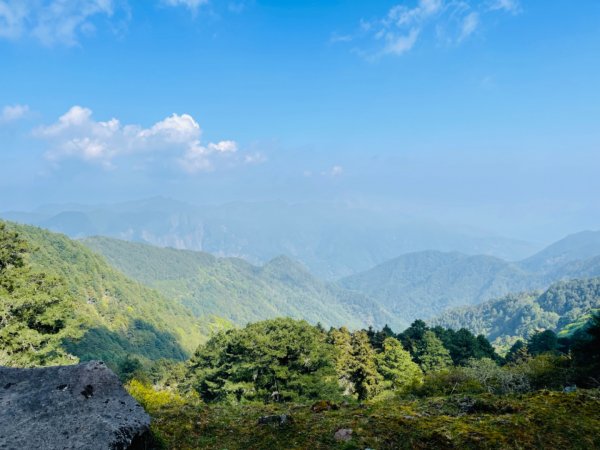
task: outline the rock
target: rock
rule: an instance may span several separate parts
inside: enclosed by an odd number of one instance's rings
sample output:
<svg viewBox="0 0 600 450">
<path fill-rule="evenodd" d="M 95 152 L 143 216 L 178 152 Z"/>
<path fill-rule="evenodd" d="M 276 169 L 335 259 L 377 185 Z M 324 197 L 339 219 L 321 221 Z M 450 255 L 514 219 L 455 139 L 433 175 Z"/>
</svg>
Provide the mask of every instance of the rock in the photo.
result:
<svg viewBox="0 0 600 450">
<path fill-rule="evenodd" d="M 335 432 L 334 437 L 335 440 L 341 442 L 346 442 L 352 439 L 353 430 L 351 429 L 340 429 Z"/>
<path fill-rule="evenodd" d="M 46 450 L 63 449 L 116 450 L 152 448 L 149 430 L 150 418 L 139 404 L 126 392 L 116 375 L 101 362 L 93 361 L 84 364 L 44 368 L 22 369 L 0 367 L 0 449 L 42 449 Z"/>
<path fill-rule="evenodd" d="M 476 400 L 470 397 L 463 397 L 465 398 L 458 399 L 456 400 L 456 404 L 460 412 L 464 414 L 471 414 L 477 412 L 476 407 Z"/>
<path fill-rule="evenodd" d="M 572 393 L 577 391 L 577 386 L 575 385 L 571 386 L 568 386 L 564 387 L 563 392 L 566 393 Z"/>
<path fill-rule="evenodd" d="M 265 425 L 263 424 L 282 426 L 289 424 L 293 422 L 292 416 L 285 414 L 280 415 L 261 416 L 258 420 L 258 424 Z"/>
</svg>

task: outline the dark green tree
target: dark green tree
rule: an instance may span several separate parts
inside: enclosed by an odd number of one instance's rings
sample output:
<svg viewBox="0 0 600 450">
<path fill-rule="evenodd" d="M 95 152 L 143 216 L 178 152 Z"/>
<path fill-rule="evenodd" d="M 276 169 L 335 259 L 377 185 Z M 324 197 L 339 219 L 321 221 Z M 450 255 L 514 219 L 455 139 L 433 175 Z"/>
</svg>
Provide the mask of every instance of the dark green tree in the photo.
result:
<svg viewBox="0 0 600 450">
<path fill-rule="evenodd" d="M 489 358 L 498 361 L 501 359 L 497 354 L 487 339 L 482 335 L 476 336 L 468 330 L 464 328 L 457 331 L 437 326 L 432 329 L 448 350 L 454 364 L 465 366 L 470 360 L 475 359 Z"/>
<path fill-rule="evenodd" d="M 382 351 L 384 342 L 387 338 L 394 337 L 395 335 L 392 329 L 386 324 L 380 331 L 374 331 L 371 326 L 367 331 L 372 347 L 378 352 Z"/>
<path fill-rule="evenodd" d="M 21 238 L 17 232 L 9 230 L 4 222 L 0 222 L 0 274 L 3 274 L 8 268 L 22 268 L 25 264 L 25 255 L 27 254 L 28 248 L 27 243 Z"/>
<path fill-rule="evenodd" d="M 419 345 L 423 342 L 425 332 L 429 331 L 429 328 L 424 321 L 420 320 L 415 320 L 410 327 L 405 330 L 397 336 L 398 340 L 402 343 L 405 349 L 411 354 L 412 358 L 416 361 L 417 353 Z"/>
<path fill-rule="evenodd" d="M 125 381 L 129 381 L 134 378 L 136 378 L 141 381 L 151 381 L 144 379 L 147 377 L 144 373 L 144 366 L 140 359 L 133 355 L 129 354 L 121 360 L 118 366 L 118 372 L 121 380 Z M 143 380 L 139 379 L 143 377 Z"/>
<path fill-rule="evenodd" d="M 575 334 L 572 339 L 571 347 L 576 363 L 581 369 L 582 374 L 584 374 L 584 383 L 588 383 L 591 379 L 596 381 L 592 384 L 597 384 L 600 379 L 600 312 L 595 312 L 584 327 Z"/>
<path fill-rule="evenodd" d="M 544 330 L 546 331 L 537 332 L 530 337 L 527 343 L 528 352 L 532 355 L 538 355 L 543 353 L 554 352 L 558 351 L 558 340 L 556 334 L 551 330 Z"/>
<path fill-rule="evenodd" d="M 418 363 L 424 373 L 429 373 L 443 370 L 452 366 L 452 360 L 449 352 L 444 346 L 441 340 L 437 337 L 433 331 L 425 331 L 425 332 L 421 341 L 416 342 L 415 355 L 416 362 Z"/>
<path fill-rule="evenodd" d="M 370 398 L 377 394 L 380 390 L 381 376 L 377 370 L 375 352 L 370 343 L 367 333 L 363 331 L 358 331 L 352 334 L 352 365 L 351 380 L 354 384 L 354 388 L 359 400 L 365 400 Z"/>
<path fill-rule="evenodd" d="M 530 355 L 527 348 L 527 344 L 523 340 L 519 339 L 513 344 L 506 355 L 505 360 L 506 363 L 516 363 L 524 361 L 530 358 Z"/>
<path fill-rule="evenodd" d="M 318 329 L 303 321 L 281 318 L 251 324 L 242 329 L 233 329 L 218 333 L 205 344 L 198 349 L 190 363 L 188 378 L 205 401 L 287 401 L 301 398 L 305 399 L 330 398 L 340 395 L 334 364 L 333 349 L 326 341 L 326 335 Z"/>
<path fill-rule="evenodd" d="M 476 358 L 480 359 L 485 358 L 490 358 L 498 363 L 502 362 L 502 356 L 498 355 L 496 351 L 488 339 L 483 335 L 481 334 L 476 337 L 478 344 L 478 349 Z"/>
</svg>

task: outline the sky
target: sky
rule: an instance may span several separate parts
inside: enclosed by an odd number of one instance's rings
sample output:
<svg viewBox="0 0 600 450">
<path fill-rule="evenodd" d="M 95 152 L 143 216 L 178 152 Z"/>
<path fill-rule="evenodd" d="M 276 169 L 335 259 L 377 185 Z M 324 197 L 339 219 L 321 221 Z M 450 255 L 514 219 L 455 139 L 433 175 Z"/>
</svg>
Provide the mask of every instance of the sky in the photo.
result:
<svg viewBox="0 0 600 450">
<path fill-rule="evenodd" d="M 513 237 L 544 243 L 572 232 L 600 227 L 600 2 L 593 0 L 411 0 L 403 1 L 313 0 L 0 0 L 0 210 L 27 210 L 46 203 L 89 203 L 114 202 L 161 195 L 199 204 L 280 199 L 291 202 L 338 201 L 389 206 L 415 216 L 476 226 Z"/>
</svg>

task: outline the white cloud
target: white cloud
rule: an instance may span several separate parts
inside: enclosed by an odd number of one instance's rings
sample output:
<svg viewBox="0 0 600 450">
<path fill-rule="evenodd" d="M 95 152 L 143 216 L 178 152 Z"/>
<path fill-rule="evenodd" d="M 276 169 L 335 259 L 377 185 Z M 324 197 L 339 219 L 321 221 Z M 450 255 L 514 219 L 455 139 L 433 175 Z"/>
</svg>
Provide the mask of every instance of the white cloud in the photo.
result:
<svg viewBox="0 0 600 450">
<path fill-rule="evenodd" d="M 26 105 L 15 104 L 17 105 L 8 105 L 3 108 L 0 117 L 0 122 L 9 122 L 21 119 L 25 117 L 29 111 L 29 107 Z"/>
<path fill-rule="evenodd" d="M 329 42 L 332 43 L 349 42 L 353 40 L 353 36 L 346 34 L 340 34 L 335 32 L 331 34 Z"/>
<path fill-rule="evenodd" d="M 398 27 L 407 26 L 419 25 L 431 17 L 441 12 L 444 5 L 442 0 L 420 0 L 414 8 L 409 8 L 404 5 L 396 5 L 390 9 L 384 22 L 387 25 L 394 25 Z"/>
<path fill-rule="evenodd" d="M 331 39 L 331 43 L 339 43 L 361 41 L 360 47 L 355 47 L 353 51 L 369 60 L 374 60 L 386 55 L 404 55 L 415 47 L 419 40 L 427 36 L 428 30 L 434 30 L 440 40 L 447 44 L 455 45 L 464 42 L 478 30 L 483 19 L 487 15 L 502 11 L 508 11 L 516 14 L 520 8 L 517 0 L 417 0 L 412 7 L 402 4 L 395 5 L 389 9 L 386 15 L 381 18 L 369 21 L 361 20 L 358 31 L 354 34 L 340 35 L 336 34 L 332 36 L 344 36 L 344 39 Z"/>
<path fill-rule="evenodd" d="M 201 6 L 208 3 L 208 0 L 163 0 L 163 3 L 169 6 L 183 6 L 188 8 L 193 11 L 197 10 Z"/>
<path fill-rule="evenodd" d="M 394 33 L 388 33 L 385 37 L 386 41 L 386 45 L 383 51 L 384 54 L 388 54 L 401 55 L 411 50 L 415 44 L 417 40 L 419 33 L 419 29 L 414 28 L 406 35 L 398 35 Z"/>
<path fill-rule="evenodd" d="M 97 121 L 93 119 L 91 110 L 80 106 L 74 106 L 53 124 L 40 127 L 33 132 L 35 136 L 48 142 L 51 148 L 46 154 L 47 159 L 57 162 L 64 159 L 73 158 L 92 163 L 96 163 L 108 168 L 114 167 L 114 161 L 120 157 L 143 154 L 148 155 L 165 155 L 173 159 L 186 171 L 192 173 L 213 169 L 213 158 L 235 153 L 238 148 L 234 141 L 227 140 L 203 145 L 201 141 L 201 128 L 192 116 L 185 114 L 174 114 L 156 123 L 147 129 L 137 125 L 124 125 L 118 120 L 113 118 L 107 121 Z"/>
<path fill-rule="evenodd" d="M 0 0 L 0 37 L 14 40 L 25 37 L 34 37 L 46 45 L 62 44 L 67 45 L 77 45 L 80 35 L 93 33 L 95 29 L 93 20 L 100 16 L 112 17 L 115 11 L 115 5 L 113 0 Z"/>
<path fill-rule="evenodd" d="M 500 10 L 509 12 L 514 14 L 518 14 L 521 10 L 520 4 L 518 0 L 492 0 L 489 5 L 489 10 L 496 11 Z"/>
<path fill-rule="evenodd" d="M 480 15 L 476 12 L 472 12 L 463 18 L 461 26 L 460 33 L 458 38 L 458 42 L 462 42 L 474 33 L 477 29 L 479 25 L 480 21 Z"/>
<path fill-rule="evenodd" d="M 334 177 L 340 176 L 342 175 L 344 171 L 342 166 L 338 165 L 334 165 L 331 169 L 330 174 Z"/>
</svg>

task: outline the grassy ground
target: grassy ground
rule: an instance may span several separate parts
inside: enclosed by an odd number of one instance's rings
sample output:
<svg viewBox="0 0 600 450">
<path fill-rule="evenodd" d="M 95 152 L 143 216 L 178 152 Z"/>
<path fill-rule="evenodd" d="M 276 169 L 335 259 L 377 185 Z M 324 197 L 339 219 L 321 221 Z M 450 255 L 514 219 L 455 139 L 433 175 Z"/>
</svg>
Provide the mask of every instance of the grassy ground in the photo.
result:
<svg viewBox="0 0 600 450">
<path fill-rule="evenodd" d="M 360 405 L 345 405 L 336 410 L 313 412 L 310 405 L 206 405 L 184 402 L 166 402 L 148 408 L 153 416 L 153 432 L 166 448 L 181 449 L 348 449 L 382 449 L 457 448 L 586 449 L 600 448 L 600 390 L 582 391 L 568 394 L 546 391 L 515 397 L 476 396 L 459 396 L 423 399 L 410 401 L 394 399 Z M 259 417 L 274 414 L 289 414 L 293 421 L 285 425 L 258 425 Z M 334 433 L 341 428 L 353 429 L 352 440 L 345 442 L 336 442 Z"/>
</svg>

